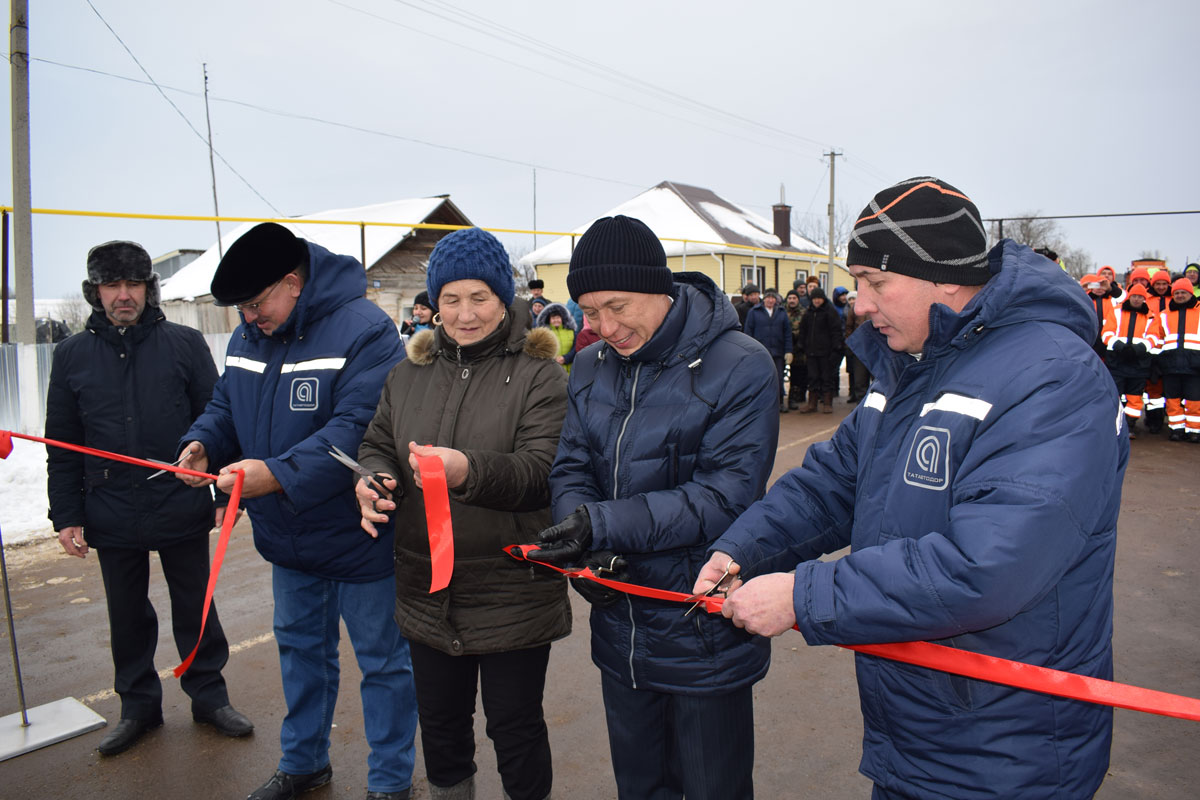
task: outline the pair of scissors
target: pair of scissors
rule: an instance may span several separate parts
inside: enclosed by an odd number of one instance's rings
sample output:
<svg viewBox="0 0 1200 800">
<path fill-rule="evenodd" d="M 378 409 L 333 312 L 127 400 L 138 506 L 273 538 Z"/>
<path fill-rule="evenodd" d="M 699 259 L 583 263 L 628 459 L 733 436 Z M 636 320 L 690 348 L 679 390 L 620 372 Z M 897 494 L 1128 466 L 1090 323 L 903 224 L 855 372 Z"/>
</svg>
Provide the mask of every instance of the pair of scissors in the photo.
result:
<svg viewBox="0 0 1200 800">
<path fill-rule="evenodd" d="M 330 445 L 331 449 L 327 451 L 331 456 L 366 480 L 367 484 L 372 487 L 383 499 L 390 499 L 391 493 L 385 486 L 383 478 L 367 469 L 334 445 Z"/>
<path fill-rule="evenodd" d="M 166 466 L 179 466 L 184 459 L 190 454 L 190 451 L 187 451 L 174 462 L 170 463 L 156 459 L 147 458 L 146 460 L 158 464 L 162 464 Z M 160 469 L 147 477 L 146 480 L 150 480 L 169 471 L 165 469 Z"/>
<path fill-rule="evenodd" d="M 721 577 L 706 592 L 690 596 L 685 601 L 690 601 L 695 600 L 694 604 L 684 613 L 684 617 L 688 616 L 704 603 L 704 599 L 713 595 L 720 589 L 721 585 L 730 575 L 730 571 L 735 561 L 731 559 L 727 565 Z"/>
</svg>

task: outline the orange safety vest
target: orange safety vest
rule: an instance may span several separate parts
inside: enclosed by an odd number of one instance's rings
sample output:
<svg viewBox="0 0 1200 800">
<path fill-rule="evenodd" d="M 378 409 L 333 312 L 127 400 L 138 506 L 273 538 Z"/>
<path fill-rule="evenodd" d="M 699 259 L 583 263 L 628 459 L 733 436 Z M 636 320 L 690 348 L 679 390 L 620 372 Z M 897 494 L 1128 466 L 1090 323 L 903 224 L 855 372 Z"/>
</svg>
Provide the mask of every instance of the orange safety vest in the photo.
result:
<svg viewBox="0 0 1200 800">
<path fill-rule="evenodd" d="M 1107 349 L 1111 351 L 1114 342 L 1123 341 L 1130 345 L 1139 343 L 1144 345 L 1149 353 L 1156 353 L 1162 345 L 1162 332 L 1160 318 L 1147 307 L 1138 313 L 1122 306 L 1114 307 L 1112 315 L 1106 315 L 1105 325 L 1101 332 L 1101 340 Z"/>
</svg>

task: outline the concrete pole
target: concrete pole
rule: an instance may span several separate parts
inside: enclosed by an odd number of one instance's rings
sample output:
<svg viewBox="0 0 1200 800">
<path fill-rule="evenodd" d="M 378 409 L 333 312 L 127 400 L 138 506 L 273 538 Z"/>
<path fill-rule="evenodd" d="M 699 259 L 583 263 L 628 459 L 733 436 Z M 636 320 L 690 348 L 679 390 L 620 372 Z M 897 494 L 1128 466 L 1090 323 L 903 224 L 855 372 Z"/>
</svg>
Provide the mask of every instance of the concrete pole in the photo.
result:
<svg viewBox="0 0 1200 800">
<path fill-rule="evenodd" d="M 10 42 L 13 204 L 13 231 L 17 342 L 30 345 L 36 342 L 36 331 L 34 319 L 34 290 L 33 283 L 30 162 L 28 56 L 28 0 L 11 0 Z"/>
<path fill-rule="evenodd" d="M 828 261 L 829 281 L 833 281 L 834 274 L 835 228 L 835 159 L 840 154 L 832 149 L 827 154 L 830 158 L 830 194 L 828 210 L 829 225 L 828 248 Z"/>
</svg>

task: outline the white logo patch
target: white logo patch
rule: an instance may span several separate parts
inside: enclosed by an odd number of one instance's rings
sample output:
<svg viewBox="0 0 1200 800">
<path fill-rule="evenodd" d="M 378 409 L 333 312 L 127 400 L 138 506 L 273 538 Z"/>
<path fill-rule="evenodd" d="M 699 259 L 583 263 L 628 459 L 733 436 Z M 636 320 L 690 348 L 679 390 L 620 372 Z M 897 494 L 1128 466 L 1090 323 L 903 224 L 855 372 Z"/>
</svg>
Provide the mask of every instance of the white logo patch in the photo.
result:
<svg viewBox="0 0 1200 800">
<path fill-rule="evenodd" d="M 319 379 L 315 377 L 299 377 L 292 380 L 289 401 L 290 409 L 294 411 L 316 411 L 319 403 L 318 395 L 319 385 Z"/>
<path fill-rule="evenodd" d="M 923 426 L 916 431 L 904 469 L 904 480 L 906 484 L 936 491 L 943 491 L 948 483 L 948 471 L 950 444 L 950 431 L 944 428 Z"/>
</svg>

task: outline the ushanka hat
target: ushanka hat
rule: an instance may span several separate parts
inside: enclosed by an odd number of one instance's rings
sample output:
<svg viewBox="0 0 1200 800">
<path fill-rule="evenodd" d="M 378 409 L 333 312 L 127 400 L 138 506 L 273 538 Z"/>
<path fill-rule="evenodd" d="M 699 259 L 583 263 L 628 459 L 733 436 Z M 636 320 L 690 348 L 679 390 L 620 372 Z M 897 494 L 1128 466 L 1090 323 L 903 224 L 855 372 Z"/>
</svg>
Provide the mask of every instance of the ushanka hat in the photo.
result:
<svg viewBox="0 0 1200 800">
<path fill-rule="evenodd" d="M 571 256 L 567 278 L 567 286 L 571 298 L 577 301 L 583 295 L 597 291 L 621 291 L 650 294 L 672 294 L 673 280 L 662 245 L 651 229 L 639 219 L 619 215 L 596 220 L 580 238 Z"/>
<path fill-rule="evenodd" d="M 436 308 L 441 289 L 447 283 L 459 280 L 473 279 L 483 281 L 500 299 L 506 307 L 512 304 L 515 293 L 515 287 L 510 260 L 502 244 L 491 234 L 478 228 L 468 228 L 455 231 L 444 237 L 438 242 L 430 256 L 427 271 L 427 289 L 432 308 Z"/>
<path fill-rule="evenodd" d="M 210 289 L 216 306 L 232 306 L 247 302 L 307 262 L 308 250 L 306 243 L 281 224 L 268 222 L 257 225 L 237 239 L 226 252 L 219 264 L 211 282 Z"/>
<path fill-rule="evenodd" d="M 146 286 L 146 305 L 158 307 L 160 299 L 159 277 L 153 270 L 151 257 L 141 245 L 130 241 L 111 241 L 92 247 L 87 256 L 87 278 L 82 284 L 83 297 L 93 309 L 104 311 L 97 289 L 102 284 L 123 280 L 144 282 Z"/>
<path fill-rule="evenodd" d="M 848 248 L 847 265 L 871 267 L 929 281 L 962 285 L 981 285 L 989 279 L 987 236 L 978 210 L 969 197 L 951 185 L 932 177 L 916 177 L 901 182 L 878 193 L 864 209 L 854 226 Z"/>
</svg>

